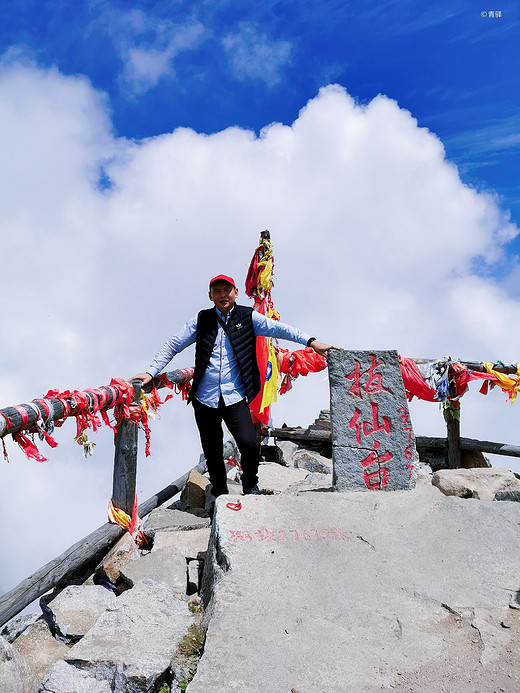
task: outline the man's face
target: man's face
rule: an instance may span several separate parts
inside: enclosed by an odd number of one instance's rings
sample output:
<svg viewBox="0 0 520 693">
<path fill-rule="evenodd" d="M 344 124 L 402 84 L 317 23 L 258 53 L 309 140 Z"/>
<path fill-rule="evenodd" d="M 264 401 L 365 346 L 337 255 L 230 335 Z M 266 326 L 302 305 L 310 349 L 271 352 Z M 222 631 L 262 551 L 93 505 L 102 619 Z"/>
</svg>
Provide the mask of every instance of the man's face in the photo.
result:
<svg viewBox="0 0 520 693">
<path fill-rule="evenodd" d="M 239 291 L 229 283 L 222 280 L 219 280 L 211 285 L 209 293 L 209 298 L 223 314 L 227 314 L 234 304 Z"/>
</svg>

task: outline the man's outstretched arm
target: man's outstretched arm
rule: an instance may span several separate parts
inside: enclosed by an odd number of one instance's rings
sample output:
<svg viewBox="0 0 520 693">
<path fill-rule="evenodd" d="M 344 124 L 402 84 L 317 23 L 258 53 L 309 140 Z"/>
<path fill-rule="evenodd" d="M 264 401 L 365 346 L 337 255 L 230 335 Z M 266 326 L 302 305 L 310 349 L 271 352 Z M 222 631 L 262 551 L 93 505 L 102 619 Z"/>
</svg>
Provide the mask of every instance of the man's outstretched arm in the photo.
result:
<svg viewBox="0 0 520 693">
<path fill-rule="evenodd" d="M 316 353 L 322 356 L 326 356 L 327 352 L 331 349 L 342 350 L 342 347 L 330 345 L 325 344 L 315 339 L 309 344 L 308 344 Z"/>
<path fill-rule="evenodd" d="M 255 334 L 260 336 L 273 337 L 280 339 L 286 339 L 310 347 L 320 355 L 325 356 L 328 350 L 333 349 L 342 349 L 339 347 L 325 344 L 319 341 L 314 337 L 298 329 L 284 323 L 270 319 L 262 314 L 254 311 L 252 315 Z"/>
<path fill-rule="evenodd" d="M 154 377 L 171 361 L 173 357 L 195 342 L 196 338 L 196 333 L 197 319 L 196 317 L 184 324 L 180 332 L 173 336 L 167 341 L 156 355 L 150 367 L 148 372 L 143 372 L 138 374 L 131 379 L 141 379 L 143 387 L 149 384 Z"/>
</svg>

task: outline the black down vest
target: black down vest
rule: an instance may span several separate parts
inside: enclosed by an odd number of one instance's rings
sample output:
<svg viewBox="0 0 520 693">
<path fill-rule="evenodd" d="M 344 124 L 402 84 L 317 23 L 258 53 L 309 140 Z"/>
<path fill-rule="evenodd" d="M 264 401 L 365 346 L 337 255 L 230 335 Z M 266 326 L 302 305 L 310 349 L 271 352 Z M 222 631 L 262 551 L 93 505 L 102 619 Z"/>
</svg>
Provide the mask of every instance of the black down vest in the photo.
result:
<svg viewBox="0 0 520 693">
<path fill-rule="evenodd" d="M 256 339 L 252 319 L 253 308 L 235 304 L 227 323 L 226 328 L 241 375 L 248 402 L 251 402 L 260 391 L 260 377 L 256 354 Z M 215 308 L 199 311 L 197 322 L 197 332 L 195 356 L 195 369 L 189 398 L 189 402 L 194 398 L 202 378 L 208 366 L 218 332 L 219 325 Z"/>
</svg>

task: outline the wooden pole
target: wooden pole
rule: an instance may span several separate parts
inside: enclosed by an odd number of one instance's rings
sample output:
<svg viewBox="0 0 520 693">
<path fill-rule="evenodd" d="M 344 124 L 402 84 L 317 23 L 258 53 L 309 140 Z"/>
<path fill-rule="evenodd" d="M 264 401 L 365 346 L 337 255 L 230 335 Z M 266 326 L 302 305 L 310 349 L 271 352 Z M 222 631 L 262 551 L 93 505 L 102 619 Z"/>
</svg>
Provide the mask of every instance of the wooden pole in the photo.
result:
<svg viewBox="0 0 520 693">
<path fill-rule="evenodd" d="M 110 523 L 106 523 L 78 542 L 38 570 L 0 598 L 0 627 L 16 615 L 35 600 L 53 588 L 65 586 L 68 579 L 84 567 L 91 565 L 92 570 L 111 547 L 119 538 L 126 531 L 118 525 Z M 185 485 L 191 470 L 143 503 L 138 508 L 139 515 L 142 519 L 154 509 L 168 500 L 181 491 Z M 202 474 L 206 471 L 206 462 L 202 462 L 194 468 Z"/>
<path fill-rule="evenodd" d="M 113 478 L 112 502 L 115 507 L 120 509 L 132 516 L 135 498 L 138 444 L 138 424 L 131 420 L 124 419 L 119 426 L 115 439 L 115 452 Z M 140 403 L 141 381 L 133 380 L 131 382 L 134 388 L 134 396 L 133 403 Z"/>
<path fill-rule="evenodd" d="M 460 440 L 460 402 L 449 402 L 448 406 L 444 409 L 447 431 L 448 468 L 453 469 L 458 469 L 461 465 Z"/>
</svg>

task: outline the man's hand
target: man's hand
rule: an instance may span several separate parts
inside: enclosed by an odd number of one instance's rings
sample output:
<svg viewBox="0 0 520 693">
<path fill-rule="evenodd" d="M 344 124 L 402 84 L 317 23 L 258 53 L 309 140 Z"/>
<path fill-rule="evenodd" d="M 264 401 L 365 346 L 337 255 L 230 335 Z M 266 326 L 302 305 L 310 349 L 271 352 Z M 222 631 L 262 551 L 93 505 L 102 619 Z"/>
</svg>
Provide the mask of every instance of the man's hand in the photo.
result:
<svg viewBox="0 0 520 693">
<path fill-rule="evenodd" d="M 320 342 L 318 340 L 314 340 L 309 346 L 318 354 L 322 356 L 326 356 L 327 352 L 331 349 L 342 350 L 342 348 L 337 346 L 328 345 Z"/>
<path fill-rule="evenodd" d="M 147 373 L 140 373 L 134 376 L 129 380 L 141 380 L 142 382 L 142 386 L 143 388 L 149 384 L 150 384 L 153 379 L 151 375 L 150 374 L 146 372 Z"/>
</svg>

